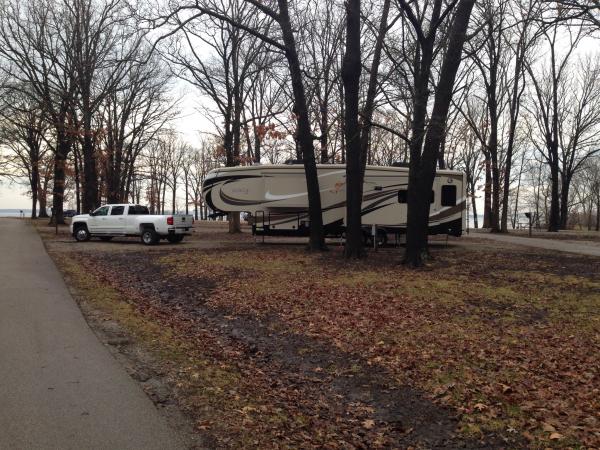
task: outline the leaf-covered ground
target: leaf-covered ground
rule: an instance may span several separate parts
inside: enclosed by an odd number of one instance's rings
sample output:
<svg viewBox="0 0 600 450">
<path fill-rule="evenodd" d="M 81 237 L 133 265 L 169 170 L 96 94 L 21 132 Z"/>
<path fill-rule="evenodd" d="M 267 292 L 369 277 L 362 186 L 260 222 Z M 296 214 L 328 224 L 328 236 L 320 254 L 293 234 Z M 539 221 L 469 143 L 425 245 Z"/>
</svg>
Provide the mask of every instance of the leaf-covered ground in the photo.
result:
<svg viewBox="0 0 600 450">
<path fill-rule="evenodd" d="M 325 447 L 334 448 L 489 447 L 600 447 L 600 260 L 528 250 L 450 247 L 434 249 L 435 260 L 426 270 L 414 271 L 400 266 L 400 249 L 384 249 L 360 263 L 343 263 L 339 247 L 323 255 L 308 254 L 299 246 L 256 246 L 241 239 L 221 248 L 193 249 L 165 247 L 148 252 L 88 251 L 84 244 L 68 254 L 50 249 L 67 275 L 90 290 L 103 283 L 112 294 L 102 300 L 136 333 L 161 354 L 181 406 L 191 414 L 199 431 L 216 447 L 292 448 Z M 116 307 L 125 300 L 127 313 Z M 153 326 L 141 325 L 131 315 Z"/>
</svg>

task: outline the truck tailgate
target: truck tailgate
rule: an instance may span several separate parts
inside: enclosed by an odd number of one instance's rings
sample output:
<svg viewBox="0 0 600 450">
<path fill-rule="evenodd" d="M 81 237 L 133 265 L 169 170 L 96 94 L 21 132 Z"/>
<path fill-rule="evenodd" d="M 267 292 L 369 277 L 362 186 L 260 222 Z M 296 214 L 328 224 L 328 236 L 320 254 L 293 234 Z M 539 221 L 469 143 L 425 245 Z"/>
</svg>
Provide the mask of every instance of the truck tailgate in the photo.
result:
<svg viewBox="0 0 600 450">
<path fill-rule="evenodd" d="M 193 225 L 193 216 L 189 215 L 173 215 L 173 222 L 172 226 L 176 228 L 191 228 Z"/>
</svg>

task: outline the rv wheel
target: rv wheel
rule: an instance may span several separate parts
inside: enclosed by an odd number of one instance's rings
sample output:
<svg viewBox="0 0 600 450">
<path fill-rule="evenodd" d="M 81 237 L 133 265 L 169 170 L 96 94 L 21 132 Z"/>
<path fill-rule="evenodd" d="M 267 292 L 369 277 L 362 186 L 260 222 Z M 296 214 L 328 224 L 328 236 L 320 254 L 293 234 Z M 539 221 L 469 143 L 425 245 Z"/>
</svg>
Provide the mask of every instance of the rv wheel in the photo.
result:
<svg viewBox="0 0 600 450">
<path fill-rule="evenodd" d="M 388 240 L 387 232 L 386 232 L 382 230 L 378 230 L 377 236 L 378 242 L 377 241 L 378 246 L 384 246 L 387 244 Z"/>
<path fill-rule="evenodd" d="M 383 231 L 385 230 L 378 229 L 377 232 L 377 246 L 379 247 L 384 246 L 387 244 L 388 240 L 387 232 Z M 373 245 L 373 237 L 369 232 L 365 231 L 364 234 L 364 240 L 365 246 L 372 247 Z"/>
</svg>

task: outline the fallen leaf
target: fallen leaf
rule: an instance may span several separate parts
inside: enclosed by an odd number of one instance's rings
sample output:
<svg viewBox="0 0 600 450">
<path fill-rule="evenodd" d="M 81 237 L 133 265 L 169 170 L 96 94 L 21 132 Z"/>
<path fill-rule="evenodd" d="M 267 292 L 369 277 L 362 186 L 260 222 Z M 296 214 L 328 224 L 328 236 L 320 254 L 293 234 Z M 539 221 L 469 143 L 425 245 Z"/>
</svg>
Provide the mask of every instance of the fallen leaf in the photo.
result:
<svg viewBox="0 0 600 450">
<path fill-rule="evenodd" d="M 549 440 L 559 440 L 563 438 L 563 435 L 559 433 L 555 432 L 551 434 L 549 438 L 551 439 Z"/>
<path fill-rule="evenodd" d="M 362 422 L 362 426 L 367 429 L 369 429 L 373 428 L 375 424 L 374 420 L 371 419 L 367 419 Z"/>
<path fill-rule="evenodd" d="M 542 427 L 544 431 L 549 432 L 556 432 L 556 428 L 550 424 L 546 423 L 544 423 Z"/>
</svg>

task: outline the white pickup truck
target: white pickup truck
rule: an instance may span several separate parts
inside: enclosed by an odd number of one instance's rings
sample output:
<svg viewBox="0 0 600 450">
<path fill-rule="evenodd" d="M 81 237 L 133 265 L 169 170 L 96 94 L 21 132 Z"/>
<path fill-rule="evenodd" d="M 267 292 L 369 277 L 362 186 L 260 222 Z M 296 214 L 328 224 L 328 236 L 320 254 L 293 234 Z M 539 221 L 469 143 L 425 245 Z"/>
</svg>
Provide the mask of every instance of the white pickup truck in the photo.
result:
<svg viewBox="0 0 600 450">
<path fill-rule="evenodd" d="M 72 235 L 76 240 L 81 242 L 97 236 L 102 240 L 107 241 L 117 236 L 140 236 L 143 243 L 147 245 L 157 244 L 162 239 L 166 239 L 171 243 L 181 242 L 185 235 L 190 235 L 193 224 L 193 215 L 150 215 L 147 207 L 133 204 L 112 204 L 103 206 L 88 214 L 77 215 L 72 218 L 70 229 Z"/>
</svg>

